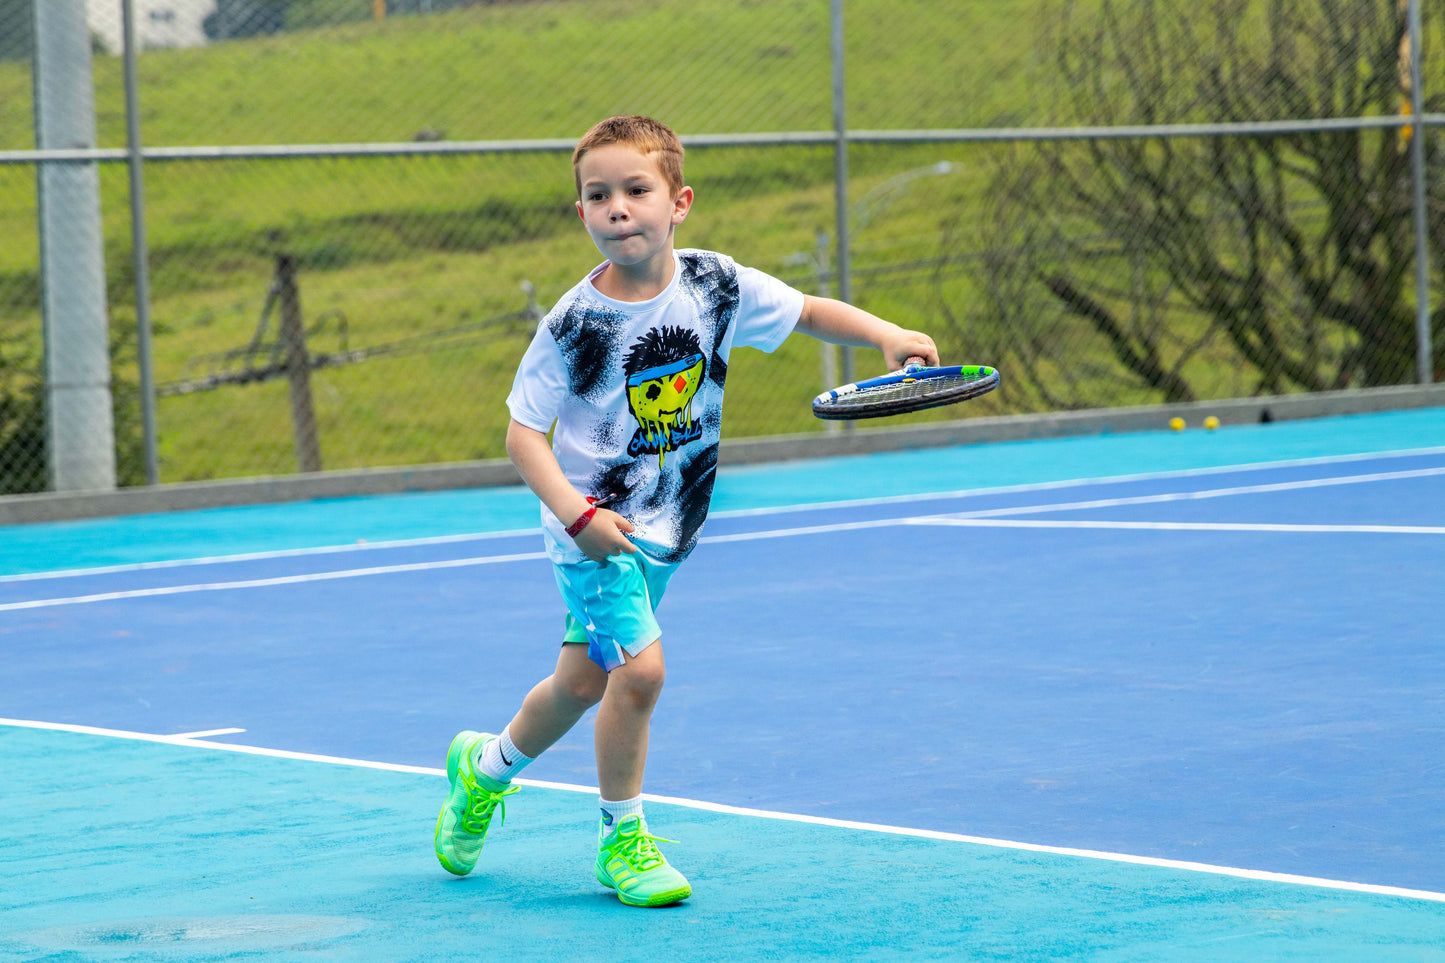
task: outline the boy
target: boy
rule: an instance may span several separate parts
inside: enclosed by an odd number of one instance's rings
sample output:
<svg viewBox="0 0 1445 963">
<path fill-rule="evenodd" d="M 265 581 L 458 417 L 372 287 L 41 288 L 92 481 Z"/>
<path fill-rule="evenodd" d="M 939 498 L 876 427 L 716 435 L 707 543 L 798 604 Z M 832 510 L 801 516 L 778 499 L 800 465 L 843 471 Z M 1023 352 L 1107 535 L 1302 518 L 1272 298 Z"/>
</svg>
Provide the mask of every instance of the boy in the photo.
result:
<svg viewBox="0 0 1445 963">
<path fill-rule="evenodd" d="M 662 855 L 644 820 L 641 793 L 650 717 L 666 675 L 655 609 L 673 572 L 695 545 L 714 484 L 724 382 L 730 351 L 741 344 L 774 351 L 794 328 L 835 343 L 878 347 L 893 370 L 915 357 L 938 364 L 934 342 L 841 302 L 808 296 L 714 252 L 674 249 L 674 231 L 690 212 L 694 192 L 682 182 L 683 147 L 672 130 L 650 118 L 624 115 L 596 124 L 572 154 L 578 214 L 605 261 L 561 299 L 541 324 L 522 361 L 509 400 L 508 454 L 541 503 L 546 546 L 569 614 L 556 671 L 533 688 L 500 735 L 464 731 L 454 738 L 448 753 L 449 794 L 437 824 L 434 849 L 446 870 L 462 876 L 474 867 L 494 812 L 500 825 L 513 778 L 600 701 L 594 730 L 601 814 L 595 876 L 629 906 L 665 906 L 690 897 L 690 884 Z"/>
</svg>

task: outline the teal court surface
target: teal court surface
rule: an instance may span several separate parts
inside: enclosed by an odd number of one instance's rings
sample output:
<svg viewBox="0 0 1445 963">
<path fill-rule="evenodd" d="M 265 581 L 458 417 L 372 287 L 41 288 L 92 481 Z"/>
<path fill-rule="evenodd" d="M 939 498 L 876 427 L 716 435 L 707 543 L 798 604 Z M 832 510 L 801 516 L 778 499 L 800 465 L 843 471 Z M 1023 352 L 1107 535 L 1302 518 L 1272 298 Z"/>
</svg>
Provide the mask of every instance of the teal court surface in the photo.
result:
<svg viewBox="0 0 1445 963">
<path fill-rule="evenodd" d="M 449 739 L 460 728 L 499 729 L 554 660 L 563 614 L 541 546 L 535 500 L 520 488 L 386 496 L 0 528 L 0 960 L 806 959 L 1445 960 L 1445 670 L 1440 586 L 1445 585 L 1445 409 L 1251 426 L 998 444 L 723 470 L 705 536 L 658 609 L 670 673 L 654 722 L 647 781 L 649 821 L 695 889 L 691 900 L 666 910 L 626 909 L 591 877 L 596 815 L 589 718 L 529 769 L 471 877 L 451 878 L 430 851 Z"/>
</svg>

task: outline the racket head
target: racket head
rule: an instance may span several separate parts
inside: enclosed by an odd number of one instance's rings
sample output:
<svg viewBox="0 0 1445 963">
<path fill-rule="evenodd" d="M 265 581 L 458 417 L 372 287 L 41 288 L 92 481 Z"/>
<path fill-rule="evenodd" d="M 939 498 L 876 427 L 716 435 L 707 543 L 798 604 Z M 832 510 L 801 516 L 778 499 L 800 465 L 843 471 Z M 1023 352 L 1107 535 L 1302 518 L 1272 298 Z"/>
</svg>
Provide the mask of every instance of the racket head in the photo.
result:
<svg viewBox="0 0 1445 963">
<path fill-rule="evenodd" d="M 974 365 L 930 367 L 911 365 L 898 371 L 833 389 L 817 396 L 812 405 L 814 416 L 827 420 L 855 420 L 907 413 L 955 403 L 977 397 L 995 389 L 1000 381 L 998 370 L 992 366 Z"/>
</svg>

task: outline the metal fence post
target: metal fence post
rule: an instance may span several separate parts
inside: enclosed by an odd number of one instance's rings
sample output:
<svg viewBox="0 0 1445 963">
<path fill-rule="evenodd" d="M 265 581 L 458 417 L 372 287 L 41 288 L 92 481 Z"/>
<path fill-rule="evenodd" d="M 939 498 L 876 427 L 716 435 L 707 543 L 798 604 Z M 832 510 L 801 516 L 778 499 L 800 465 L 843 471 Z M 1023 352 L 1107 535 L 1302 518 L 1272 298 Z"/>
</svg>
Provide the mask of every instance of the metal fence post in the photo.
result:
<svg viewBox="0 0 1445 963">
<path fill-rule="evenodd" d="M 134 18 L 134 0 L 122 0 L 123 43 L 131 228 L 137 334 L 137 356 L 143 432 L 144 462 L 146 485 L 159 484 L 159 477 L 152 348 L 147 228 L 145 216 L 144 161 L 142 154 L 138 92 L 137 37 Z"/>
<path fill-rule="evenodd" d="M 849 195 L 848 140 L 845 87 L 843 0 L 830 0 L 831 28 L 832 88 L 833 125 L 835 138 L 835 226 L 838 296 L 844 302 L 852 303 L 850 240 L 848 218 Z M 841 370 L 844 383 L 853 381 L 853 348 L 844 346 L 841 352 L 842 358 Z"/>
<path fill-rule="evenodd" d="M 1417 379 L 1420 384 L 1429 384 L 1433 379 L 1433 361 L 1428 250 L 1427 243 L 1425 129 L 1423 122 L 1423 102 L 1421 56 L 1422 29 L 1419 0 L 1408 0 L 1409 65 L 1412 124 L 1411 135 L 1411 152 L 1414 187 L 1414 222 L 1416 238 L 1417 354 Z"/>
<path fill-rule="evenodd" d="M 818 297 L 832 297 L 830 253 L 831 240 L 826 232 L 820 231 L 817 237 L 817 246 L 815 256 L 815 265 L 818 273 L 817 282 Z M 838 347 L 826 341 L 820 341 L 821 382 L 823 390 L 829 390 L 841 384 L 838 378 Z M 843 431 L 843 423 L 834 420 L 824 421 L 824 434 L 835 435 Z"/>
</svg>

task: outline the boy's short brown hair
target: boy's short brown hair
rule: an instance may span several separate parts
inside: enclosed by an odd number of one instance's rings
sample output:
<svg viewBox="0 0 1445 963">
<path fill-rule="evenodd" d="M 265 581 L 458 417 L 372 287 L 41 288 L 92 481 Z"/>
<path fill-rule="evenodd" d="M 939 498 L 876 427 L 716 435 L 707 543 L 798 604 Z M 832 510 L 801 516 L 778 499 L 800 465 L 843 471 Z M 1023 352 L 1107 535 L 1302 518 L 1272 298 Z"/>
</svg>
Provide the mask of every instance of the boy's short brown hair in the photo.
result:
<svg viewBox="0 0 1445 963">
<path fill-rule="evenodd" d="M 657 154 L 657 166 L 674 197 L 684 186 L 683 168 L 684 148 L 679 138 L 669 127 L 649 117 L 638 115 L 613 116 L 596 124 L 584 135 L 575 148 L 572 157 L 577 193 L 581 195 L 580 163 L 585 154 L 594 149 L 619 143 L 631 147 L 646 155 Z"/>
</svg>

